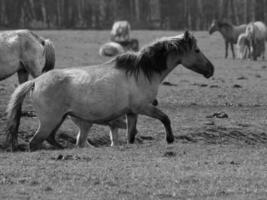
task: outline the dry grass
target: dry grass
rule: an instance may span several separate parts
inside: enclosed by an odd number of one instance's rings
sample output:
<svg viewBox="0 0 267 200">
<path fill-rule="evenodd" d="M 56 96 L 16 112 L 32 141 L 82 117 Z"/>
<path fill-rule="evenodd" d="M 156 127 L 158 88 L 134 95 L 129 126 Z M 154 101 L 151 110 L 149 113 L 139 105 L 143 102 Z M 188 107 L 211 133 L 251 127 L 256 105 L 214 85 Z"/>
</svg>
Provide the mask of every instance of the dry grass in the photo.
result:
<svg viewBox="0 0 267 200">
<path fill-rule="evenodd" d="M 31 153 L 27 152 L 10 153 L 2 151 L 0 155 L 0 199 L 123 199 L 188 199 L 201 200 L 205 199 L 265 200 L 267 196 L 267 175 L 266 171 L 267 161 L 266 121 L 267 101 L 267 63 L 263 61 L 254 62 L 229 59 L 223 59 L 224 51 L 223 41 L 219 34 L 210 36 L 205 32 L 195 32 L 199 42 L 199 46 L 216 67 L 214 78 L 208 80 L 179 66 L 166 80 L 174 85 L 162 85 L 159 94 L 159 107 L 170 116 L 176 140 L 174 144 L 168 146 L 164 140 L 164 128 L 158 121 L 145 117 L 140 117 L 138 125 L 140 139 L 133 145 L 123 145 L 114 148 L 108 147 L 108 128 L 95 125 L 89 139 L 98 143 L 100 147 L 92 149 L 74 149 L 70 142 L 63 142 L 69 148 L 63 151 L 52 150 L 48 147 L 44 150 Z M 107 40 L 109 32 L 104 31 L 40 31 L 39 34 L 50 38 L 55 42 L 57 58 L 57 68 L 99 63 L 108 59 L 98 56 L 98 47 Z M 14 89 L 17 82 L 14 76 L 0 83 L 0 138 L 3 138 L 5 119 L 4 111 L 10 94 Z M 132 35 L 140 40 L 142 45 L 158 37 L 177 34 L 176 32 L 151 31 L 135 31 Z M 34 133 L 37 126 L 37 118 L 24 117 L 20 129 L 21 138 L 27 140 Z M 76 129 L 72 123 L 67 121 L 59 132 L 74 137 Z M 224 112 L 229 116 L 225 118 L 218 118 L 213 113 Z M 32 110 L 29 99 L 27 99 L 23 110 Z M 125 142 L 124 133 L 120 141 Z"/>
</svg>

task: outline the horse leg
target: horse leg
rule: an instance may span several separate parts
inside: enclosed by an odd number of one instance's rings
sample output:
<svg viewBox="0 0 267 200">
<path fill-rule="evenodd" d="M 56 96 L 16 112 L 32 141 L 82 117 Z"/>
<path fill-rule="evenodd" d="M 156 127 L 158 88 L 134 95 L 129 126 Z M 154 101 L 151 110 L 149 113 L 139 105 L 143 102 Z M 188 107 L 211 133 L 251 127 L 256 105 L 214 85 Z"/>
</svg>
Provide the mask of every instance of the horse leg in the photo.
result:
<svg viewBox="0 0 267 200">
<path fill-rule="evenodd" d="M 119 131 L 118 127 L 110 125 L 109 124 L 110 129 L 110 133 L 109 134 L 111 142 L 111 146 L 118 146 L 119 142 L 118 137 L 118 129 Z"/>
<path fill-rule="evenodd" d="M 166 139 L 167 143 L 172 143 L 174 140 L 174 136 L 172 132 L 171 123 L 169 117 L 159 109 L 151 105 L 146 105 L 148 106 L 143 106 L 136 110 L 136 113 L 139 113 L 156 119 L 160 120 L 163 124 L 165 128 L 166 132 Z"/>
<path fill-rule="evenodd" d="M 40 119 L 39 126 L 39 127 L 32 139 L 30 141 L 29 147 L 31 151 L 34 150 L 38 149 L 38 145 L 40 145 L 44 140 L 48 139 L 49 143 L 51 142 L 51 137 L 48 137 L 52 134 L 53 139 L 54 137 L 53 133 L 54 134 L 63 122 L 63 118 L 56 119 L 52 117 L 48 117 L 45 119 Z"/>
<path fill-rule="evenodd" d="M 83 147 L 92 147 L 92 145 L 88 143 L 87 138 L 89 131 L 92 126 L 92 123 L 90 123 L 86 121 L 79 119 L 75 117 L 71 117 L 72 120 L 79 128 L 80 129 L 77 135 L 76 144 L 77 146 L 82 148 Z"/>
<path fill-rule="evenodd" d="M 137 131 L 136 127 L 138 115 L 133 113 L 129 113 L 128 115 L 127 113 L 127 141 L 129 144 L 133 144 L 135 140 L 135 137 L 137 133 Z"/>
<path fill-rule="evenodd" d="M 47 140 L 47 142 L 53 146 L 54 146 L 59 149 L 64 149 L 64 147 L 56 141 L 55 136 L 58 129 L 61 125 L 65 119 L 65 117 L 64 117 L 61 122 L 56 126 L 58 127 L 55 127 L 51 134 L 50 134 L 46 140 Z"/>
<path fill-rule="evenodd" d="M 228 43 L 229 42 L 225 41 L 225 58 L 229 57 L 228 56 Z"/>
<path fill-rule="evenodd" d="M 27 81 L 29 76 L 29 72 L 28 71 L 24 69 L 20 69 L 17 73 L 18 73 L 18 78 L 19 84 L 21 84 Z"/>
<path fill-rule="evenodd" d="M 262 52 L 262 60 L 265 60 L 265 40 L 263 40 L 261 44 L 262 46 L 262 50 L 261 48 Z"/>
<path fill-rule="evenodd" d="M 16 117 L 16 126 L 14 132 L 15 133 L 17 134 L 14 137 L 12 142 L 14 147 L 18 147 L 18 130 L 20 123 L 21 116 L 22 110 L 22 104 L 20 104 L 18 109 L 18 113 Z M 27 81 L 28 79 L 29 74 L 25 69 L 21 69 L 16 73 L 18 74 L 18 78 L 19 84 L 21 84 Z"/>
<path fill-rule="evenodd" d="M 56 131 L 53 131 L 48 137 L 47 139 L 46 139 L 49 144 L 59 149 L 64 149 L 64 147 L 55 140 L 55 137 Z"/>
<path fill-rule="evenodd" d="M 24 63 L 23 63 L 28 72 L 31 74 L 33 78 L 35 78 L 41 75 L 42 71 L 40 64 L 38 61 L 38 59 L 34 60 L 25 61 Z"/>
<path fill-rule="evenodd" d="M 232 55 L 235 60 L 235 54 L 234 47 L 233 43 L 230 43 L 232 54 Z"/>
</svg>

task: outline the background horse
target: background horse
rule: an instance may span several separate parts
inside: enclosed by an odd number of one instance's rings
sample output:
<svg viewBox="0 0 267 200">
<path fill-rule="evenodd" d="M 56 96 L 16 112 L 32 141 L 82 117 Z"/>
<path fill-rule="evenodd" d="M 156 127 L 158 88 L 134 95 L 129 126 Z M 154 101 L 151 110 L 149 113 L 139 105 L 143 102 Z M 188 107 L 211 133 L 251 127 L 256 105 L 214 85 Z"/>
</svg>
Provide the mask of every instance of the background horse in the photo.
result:
<svg viewBox="0 0 267 200">
<path fill-rule="evenodd" d="M 38 76 L 43 72 L 49 71 L 54 68 L 55 62 L 55 54 L 54 47 L 52 43 L 49 39 L 44 39 L 41 37 L 28 30 L 17 30 L 13 31 L 5 31 L 0 33 L 0 80 L 7 78 L 15 73 L 18 73 L 19 83 L 26 82 L 30 73 L 34 78 Z"/>
<path fill-rule="evenodd" d="M 244 24 L 239 26 L 235 26 L 231 24 L 226 22 L 222 22 L 214 19 L 209 29 L 209 34 L 211 34 L 215 32 L 215 31 L 219 31 L 222 35 L 225 41 L 225 58 L 229 57 L 228 56 L 228 48 L 229 44 L 230 44 L 232 52 L 233 58 L 235 58 L 234 45 L 235 44 L 237 43 L 238 38 L 240 34 L 245 32 L 246 28 L 246 25 Z"/>
<path fill-rule="evenodd" d="M 123 53 L 127 51 L 138 51 L 139 49 L 139 43 L 137 39 L 130 39 L 129 41 L 117 43 L 118 42 L 108 42 L 101 46 L 99 50 L 99 54 L 102 56 L 106 56 L 111 57 L 116 56 Z"/>
<path fill-rule="evenodd" d="M 256 21 L 258 22 L 252 22 L 247 25 L 246 30 L 246 35 L 248 36 L 250 43 L 251 57 L 255 60 L 261 55 L 264 60 L 265 48 L 265 40 L 267 40 L 267 29 L 266 25 L 262 22 L 260 21 Z"/>
<path fill-rule="evenodd" d="M 131 31 L 130 23 L 127 21 L 116 21 L 113 25 L 112 27 L 110 39 L 114 42 L 122 42 L 129 41 L 130 39 L 130 29 Z"/>
<path fill-rule="evenodd" d="M 98 66 L 91 66 L 79 68 L 54 70 L 44 74 L 19 86 L 13 93 L 7 109 L 8 115 L 8 134 L 7 141 L 12 145 L 16 144 L 17 134 L 12 127 L 17 126 L 15 118 L 17 111 L 17 105 L 22 103 L 26 94 L 32 91 L 32 99 L 33 105 L 39 118 L 39 127 L 32 139 L 30 141 L 30 149 L 33 150 L 37 148 L 41 142 L 53 136 L 64 120 L 68 114 L 80 129 L 77 139 L 77 145 L 81 147 L 85 146 L 88 133 L 93 123 L 104 124 L 121 116 L 126 115 L 127 119 L 127 135 L 128 143 L 133 143 L 135 139 L 137 118 L 139 114 L 145 115 L 160 120 L 164 125 L 166 132 L 166 141 L 171 144 L 174 140 L 170 120 L 166 114 L 152 104 L 156 98 L 160 84 L 164 79 L 177 65 L 181 64 L 187 68 L 203 75 L 207 78 L 211 77 L 214 72 L 214 68 L 211 63 L 198 48 L 196 40 L 187 30 L 185 33 L 174 37 L 166 37 L 156 41 L 149 45 L 141 49 L 138 53 L 130 52 L 120 55 L 110 61 Z"/>
<path fill-rule="evenodd" d="M 28 30 L 18 30 L 14 31 L 5 31 L 0 33 L 0 80 L 3 80 L 16 73 L 18 74 L 18 79 L 20 84 L 28 80 L 29 74 L 35 78 L 41 75 L 41 73 L 46 72 L 54 68 L 55 62 L 55 54 L 54 47 L 52 43 L 49 39 L 44 39 L 41 37 Z M 13 127 L 15 132 L 17 132 L 20 121 L 21 111 L 21 104 L 17 105 L 18 110 L 15 117 L 17 126 Z"/>
<path fill-rule="evenodd" d="M 250 58 L 250 43 L 248 35 L 245 33 L 243 33 L 239 35 L 237 43 L 238 55 L 239 58 L 243 59 Z"/>
<path fill-rule="evenodd" d="M 99 55 L 104 56 L 112 57 L 120 54 L 124 53 L 125 51 L 123 47 L 123 46 L 116 42 L 108 42 L 104 44 L 100 47 L 99 51 Z"/>
</svg>

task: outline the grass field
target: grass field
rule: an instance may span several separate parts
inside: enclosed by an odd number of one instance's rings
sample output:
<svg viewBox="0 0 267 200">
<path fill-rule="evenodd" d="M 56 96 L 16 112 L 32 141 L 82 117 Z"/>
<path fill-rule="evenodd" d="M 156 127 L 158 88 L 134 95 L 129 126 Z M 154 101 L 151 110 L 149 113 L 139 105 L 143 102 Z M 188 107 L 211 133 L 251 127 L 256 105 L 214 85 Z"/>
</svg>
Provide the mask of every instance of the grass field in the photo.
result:
<svg viewBox="0 0 267 200">
<path fill-rule="evenodd" d="M 116 200 L 131 199 L 155 199 L 168 200 L 172 199 L 213 200 L 267 200 L 267 194 L 267 90 L 267 61 L 233 60 L 229 51 L 230 58 L 224 60 L 224 43 L 222 38 L 218 33 L 211 36 L 206 32 L 195 32 L 199 46 L 215 66 L 215 74 L 213 78 L 207 79 L 200 75 L 179 66 L 165 79 L 173 86 L 162 85 L 159 92 L 159 107 L 170 117 L 176 140 L 173 144 L 167 145 L 164 138 L 164 128 L 160 122 L 147 117 L 140 117 L 138 123 L 138 139 L 134 145 L 127 145 L 124 130 L 121 131 L 121 147 L 109 147 L 107 127 L 99 126 L 94 126 L 89 137 L 98 144 L 98 148 L 76 149 L 71 142 L 60 140 L 66 146 L 65 150 L 54 150 L 46 144 L 43 150 L 32 152 L 22 152 L 10 153 L 0 149 L 0 199 L 102 199 Z M 37 33 L 54 41 L 56 50 L 56 68 L 63 68 L 101 63 L 108 59 L 98 56 L 98 47 L 109 39 L 109 31 L 37 31 Z M 10 95 L 17 85 L 17 77 L 13 76 L 0 82 L 0 144 L 4 142 L 5 109 Z M 168 36 L 177 34 L 177 32 L 151 31 L 133 31 L 132 36 L 139 39 L 141 46 L 161 36 Z M 29 139 L 35 132 L 38 120 L 34 117 L 23 117 L 20 128 L 20 141 Z M 60 129 L 58 135 L 63 133 L 75 137 L 77 129 L 68 119 Z M 32 110 L 30 98 L 26 98 L 23 110 Z M 216 116 L 217 111 L 225 113 L 222 118 Z"/>
</svg>

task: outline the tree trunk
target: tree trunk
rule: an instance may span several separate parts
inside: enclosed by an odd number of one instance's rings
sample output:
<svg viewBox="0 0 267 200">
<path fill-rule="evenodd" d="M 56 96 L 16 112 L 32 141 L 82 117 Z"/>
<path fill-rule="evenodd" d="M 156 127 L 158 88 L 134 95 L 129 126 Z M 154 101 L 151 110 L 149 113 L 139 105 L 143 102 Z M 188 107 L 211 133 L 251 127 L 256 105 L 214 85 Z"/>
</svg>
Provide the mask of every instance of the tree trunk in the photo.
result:
<svg viewBox="0 0 267 200">
<path fill-rule="evenodd" d="M 197 0 L 197 4 L 198 16 L 196 19 L 196 28 L 197 30 L 201 30 L 203 26 L 202 26 L 204 18 L 203 11 L 203 1 L 201 0 Z"/>
<path fill-rule="evenodd" d="M 247 25 L 248 21 L 248 1 L 250 0 L 244 0 L 244 4 L 243 19 L 244 23 L 246 23 Z"/>
<path fill-rule="evenodd" d="M 45 4 L 44 0 L 42 0 L 41 3 L 41 8 L 43 19 L 44 24 L 47 26 L 48 26 L 47 21 L 47 16 Z"/>
<path fill-rule="evenodd" d="M 234 0 L 231 0 L 230 3 L 231 8 L 232 16 L 231 18 L 233 23 L 235 24 L 239 24 L 239 19 L 237 13 L 236 5 Z"/>
<path fill-rule="evenodd" d="M 140 20 L 140 1 L 139 0 L 135 0 L 135 12 L 136 16 L 135 14 L 136 20 L 139 24 Z"/>
</svg>

